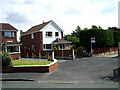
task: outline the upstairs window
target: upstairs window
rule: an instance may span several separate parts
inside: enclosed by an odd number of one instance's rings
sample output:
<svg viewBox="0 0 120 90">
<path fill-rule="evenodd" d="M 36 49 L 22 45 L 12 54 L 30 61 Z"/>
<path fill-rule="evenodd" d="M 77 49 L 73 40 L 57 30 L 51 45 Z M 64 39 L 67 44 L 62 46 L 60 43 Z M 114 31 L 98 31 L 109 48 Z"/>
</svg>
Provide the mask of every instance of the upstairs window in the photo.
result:
<svg viewBox="0 0 120 90">
<path fill-rule="evenodd" d="M 34 39 L 34 34 L 31 34 L 31 39 Z"/>
<path fill-rule="evenodd" d="M 59 33 L 57 32 L 55 32 L 55 36 L 59 36 Z"/>
<path fill-rule="evenodd" d="M 46 32 L 46 37 L 52 37 L 52 32 Z"/>
<path fill-rule="evenodd" d="M 15 32 L 11 32 L 7 31 L 9 32 L 4 32 L 4 36 L 7 37 L 15 37 Z"/>
</svg>

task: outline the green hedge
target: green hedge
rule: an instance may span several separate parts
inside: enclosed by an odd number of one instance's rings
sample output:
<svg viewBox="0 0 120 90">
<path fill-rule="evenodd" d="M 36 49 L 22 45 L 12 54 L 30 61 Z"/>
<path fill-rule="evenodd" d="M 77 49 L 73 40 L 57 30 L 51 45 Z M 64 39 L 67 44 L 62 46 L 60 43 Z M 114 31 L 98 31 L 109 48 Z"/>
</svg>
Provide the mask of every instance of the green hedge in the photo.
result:
<svg viewBox="0 0 120 90">
<path fill-rule="evenodd" d="M 95 43 L 94 45 L 93 43 L 93 47 L 105 47 L 103 46 L 109 47 L 114 45 L 115 44 L 114 35 L 114 31 L 108 30 L 99 30 L 95 29 L 97 30 L 93 29 L 88 29 L 90 30 L 84 30 L 80 32 L 80 34 L 79 39 L 81 40 L 79 40 L 81 45 L 82 46 L 87 47 L 85 48 L 90 49 L 91 43 L 91 37 L 95 37 L 96 42 Z"/>
<path fill-rule="evenodd" d="M 12 66 L 12 63 L 11 58 L 9 54 L 10 53 L 4 52 L 2 52 L 2 66 Z"/>
<path fill-rule="evenodd" d="M 118 42 L 120 42 L 120 32 L 118 31 L 114 31 L 114 34 L 115 46 L 118 46 Z"/>
</svg>

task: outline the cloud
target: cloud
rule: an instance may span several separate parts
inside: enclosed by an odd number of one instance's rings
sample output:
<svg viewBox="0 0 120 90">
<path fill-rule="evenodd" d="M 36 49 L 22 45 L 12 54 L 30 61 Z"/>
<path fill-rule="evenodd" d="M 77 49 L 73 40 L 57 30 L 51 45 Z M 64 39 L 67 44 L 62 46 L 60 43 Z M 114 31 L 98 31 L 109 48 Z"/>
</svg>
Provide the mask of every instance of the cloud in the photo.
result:
<svg viewBox="0 0 120 90">
<path fill-rule="evenodd" d="M 28 29 L 34 25 L 36 25 L 42 23 L 42 21 L 46 21 L 53 20 L 65 31 L 65 34 L 70 34 L 77 26 L 78 25 L 82 27 L 83 28 L 87 27 L 90 28 L 92 24 L 93 25 L 99 25 L 104 28 L 106 28 L 112 26 L 117 26 L 117 19 L 118 21 L 117 14 L 117 5 L 119 0 L 79 0 L 39 0 L 3 0 L 1 4 L 0 2 L 0 22 L 8 22 L 18 27 L 18 29 L 22 29 L 24 31 L 28 30 Z M 27 24 L 24 24 L 25 23 Z"/>
<path fill-rule="evenodd" d="M 25 23 L 29 22 L 29 20 L 26 15 L 14 12 L 10 12 L 12 13 L 8 13 L 7 17 L 5 18 L 8 22 L 20 24 L 22 23 L 26 24 Z"/>
</svg>

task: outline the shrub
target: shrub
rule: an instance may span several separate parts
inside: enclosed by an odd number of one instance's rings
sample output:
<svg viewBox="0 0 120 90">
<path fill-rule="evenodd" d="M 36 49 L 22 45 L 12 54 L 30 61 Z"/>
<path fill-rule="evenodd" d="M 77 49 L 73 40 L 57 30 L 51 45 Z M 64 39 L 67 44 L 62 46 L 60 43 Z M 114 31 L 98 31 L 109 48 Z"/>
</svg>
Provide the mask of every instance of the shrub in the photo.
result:
<svg viewBox="0 0 120 90">
<path fill-rule="evenodd" d="M 2 54 L 2 66 L 12 66 L 11 56 L 8 54 L 10 53 L 4 52 Z"/>
<path fill-rule="evenodd" d="M 56 46 L 54 46 L 53 50 L 54 48 L 54 50 L 58 50 Z"/>
<path fill-rule="evenodd" d="M 84 49 L 85 51 L 85 47 L 80 46 L 80 47 L 77 48 L 78 56 L 82 56 L 83 52 Z"/>
<path fill-rule="evenodd" d="M 53 61 L 52 58 L 48 58 L 48 61 Z"/>
</svg>

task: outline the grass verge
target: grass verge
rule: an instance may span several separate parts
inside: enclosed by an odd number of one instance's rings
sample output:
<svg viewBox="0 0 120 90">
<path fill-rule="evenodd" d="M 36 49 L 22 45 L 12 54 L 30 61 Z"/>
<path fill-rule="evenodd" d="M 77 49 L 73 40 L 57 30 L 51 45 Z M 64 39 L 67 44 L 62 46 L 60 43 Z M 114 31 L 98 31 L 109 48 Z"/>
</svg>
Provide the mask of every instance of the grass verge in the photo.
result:
<svg viewBox="0 0 120 90">
<path fill-rule="evenodd" d="M 20 60 L 12 60 L 12 64 L 15 66 L 19 66 L 32 65 L 46 65 L 52 63 L 52 61 L 50 61 L 44 60 L 46 61 L 42 60 L 32 60 L 26 59 L 22 59 Z"/>
</svg>

